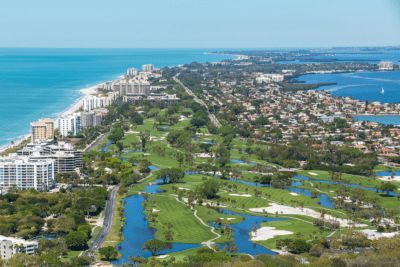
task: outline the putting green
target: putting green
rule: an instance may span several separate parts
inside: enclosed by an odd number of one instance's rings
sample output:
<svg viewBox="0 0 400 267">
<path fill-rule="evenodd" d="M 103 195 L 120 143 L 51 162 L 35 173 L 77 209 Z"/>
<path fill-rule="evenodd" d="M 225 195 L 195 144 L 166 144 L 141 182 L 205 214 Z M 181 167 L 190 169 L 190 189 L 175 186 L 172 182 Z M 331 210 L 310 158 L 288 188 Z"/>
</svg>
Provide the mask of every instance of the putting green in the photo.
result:
<svg viewBox="0 0 400 267">
<path fill-rule="evenodd" d="M 272 222 L 268 222 L 268 226 L 276 227 L 280 226 L 279 227 L 289 226 L 292 225 L 292 222 L 288 221 L 270 221 Z"/>
</svg>

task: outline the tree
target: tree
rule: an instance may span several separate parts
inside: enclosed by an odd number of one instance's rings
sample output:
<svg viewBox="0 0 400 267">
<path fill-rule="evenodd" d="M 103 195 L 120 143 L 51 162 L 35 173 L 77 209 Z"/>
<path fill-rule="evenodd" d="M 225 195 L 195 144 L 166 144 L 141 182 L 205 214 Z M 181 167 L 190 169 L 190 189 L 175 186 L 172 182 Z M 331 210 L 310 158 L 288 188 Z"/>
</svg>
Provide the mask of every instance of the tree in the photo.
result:
<svg viewBox="0 0 400 267">
<path fill-rule="evenodd" d="M 71 218 L 64 217 L 60 217 L 56 219 L 55 219 L 52 224 L 54 231 L 60 234 L 63 233 L 68 233 L 75 229 L 76 225 L 73 219 Z"/>
<path fill-rule="evenodd" d="M 103 256 L 109 261 L 118 257 L 118 253 L 115 247 L 111 246 L 106 246 L 108 247 L 103 247 L 98 249 L 99 254 Z"/>
<path fill-rule="evenodd" d="M 197 128 L 202 126 L 206 125 L 207 121 L 200 117 L 194 117 L 190 122 L 191 124 Z"/>
<path fill-rule="evenodd" d="M 89 225 L 82 225 L 78 227 L 78 231 L 85 233 L 89 238 L 91 235 L 92 227 Z"/>
<path fill-rule="evenodd" d="M 307 243 L 306 240 L 302 239 L 295 239 L 290 245 L 289 243 L 288 249 L 292 252 L 296 254 L 300 254 L 302 253 L 309 252 L 310 248 L 311 248 L 311 244 Z"/>
<path fill-rule="evenodd" d="M 17 200 L 19 196 L 18 194 L 8 193 L 3 196 L 8 202 L 13 202 Z"/>
<path fill-rule="evenodd" d="M 145 152 L 146 150 L 146 145 L 149 140 L 150 142 L 150 132 L 151 131 L 147 130 L 144 132 L 140 132 L 138 136 L 140 142 L 142 146 L 142 151 Z"/>
<path fill-rule="evenodd" d="M 57 266 L 61 266 L 61 260 L 58 255 L 54 254 L 41 254 L 40 257 L 40 263 L 44 265 L 45 266 L 52 266 L 56 267 Z"/>
<path fill-rule="evenodd" d="M 157 251 L 158 252 L 163 250 L 166 248 L 165 243 L 160 240 L 156 239 L 152 239 L 154 240 L 149 240 L 145 242 L 141 249 L 143 251 L 150 251 L 152 254 L 153 257 Z"/>
<path fill-rule="evenodd" d="M 196 189 L 202 196 L 207 198 L 208 199 L 214 198 L 218 192 L 219 190 L 219 185 L 217 181 L 213 180 L 206 180 L 203 184 L 198 186 Z"/>
<path fill-rule="evenodd" d="M 380 185 L 380 190 L 381 190 L 387 193 L 388 196 L 389 194 L 389 193 L 394 191 L 397 187 L 395 184 L 387 182 L 388 183 L 384 183 Z"/>
<path fill-rule="evenodd" d="M 37 255 L 30 255 L 23 253 L 18 253 L 14 255 L 13 256 L 13 257 L 7 260 L 6 266 L 14 267 L 33 266 L 38 266 L 40 265 L 39 260 L 39 256 Z"/>
<path fill-rule="evenodd" d="M 185 171 L 179 168 L 163 168 L 157 172 L 157 179 L 163 179 L 163 182 L 166 183 L 169 181 L 170 183 L 174 183 L 181 182 L 183 179 L 185 175 Z"/>
<path fill-rule="evenodd" d="M 138 125 L 142 125 L 143 123 L 143 117 L 139 115 L 140 116 L 137 116 L 133 117 L 131 121 L 133 122 L 131 123 Z"/>
<path fill-rule="evenodd" d="M 65 237 L 65 241 L 68 247 L 70 248 L 77 249 L 81 249 L 87 247 L 87 239 L 88 239 L 87 235 L 83 232 L 77 231 L 75 231 L 70 233 Z"/>
</svg>

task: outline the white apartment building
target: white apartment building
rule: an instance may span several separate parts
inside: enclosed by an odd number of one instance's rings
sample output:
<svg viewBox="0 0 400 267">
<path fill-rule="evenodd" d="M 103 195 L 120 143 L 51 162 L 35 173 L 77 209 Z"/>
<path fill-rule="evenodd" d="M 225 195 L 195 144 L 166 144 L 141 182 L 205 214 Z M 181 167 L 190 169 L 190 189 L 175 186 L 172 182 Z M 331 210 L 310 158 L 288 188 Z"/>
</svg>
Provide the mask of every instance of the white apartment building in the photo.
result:
<svg viewBox="0 0 400 267">
<path fill-rule="evenodd" d="M 111 105 L 118 96 L 119 92 L 117 93 L 112 92 L 108 93 L 107 97 L 99 97 L 95 96 L 85 97 L 83 100 L 83 110 L 86 111 L 90 111 L 94 109 L 103 108 Z"/>
<path fill-rule="evenodd" d="M 79 113 L 74 113 L 57 119 L 57 127 L 59 131 L 59 134 L 63 136 L 68 136 L 70 131 L 73 135 L 77 135 L 80 131 L 81 127 L 81 114 Z"/>
<path fill-rule="evenodd" d="M 15 154 L 10 154 L 9 156 L 0 158 L 0 188 L 10 188 L 15 186 L 19 189 L 27 190 L 32 188 L 38 190 L 46 190 L 54 185 L 55 164 L 53 159 L 35 159 L 25 156 L 18 156 Z"/>
<path fill-rule="evenodd" d="M 250 56 L 242 55 L 238 56 L 238 59 L 236 60 L 246 60 L 250 59 Z"/>
<path fill-rule="evenodd" d="M 0 258 L 3 259 L 7 259 L 11 258 L 14 254 L 19 253 L 24 253 L 29 255 L 34 254 L 36 250 L 38 247 L 38 242 L 36 241 L 27 241 L 23 239 L 17 238 L 8 237 L 0 235 Z"/>
<path fill-rule="evenodd" d="M 282 82 L 284 80 L 284 76 L 279 74 L 263 74 L 255 79 L 259 83 L 266 82 L 264 83 L 278 82 Z"/>
<path fill-rule="evenodd" d="M 379 68 L 379 70 L 393 70 L 394 65 L 393 62 L 387 61 L 389 62 L 381 62 L 378 64 Z"/>
<path fill-rule="evenodd" d="M 154 65 L 152 64 L 146 64 L 148 65 L 143 65 L 142 67 L 142 71 L 150 71 L 154 70 Z"/>
<path fill-rule="evenodd" d="M 127 76 L 133 77 L 131 76 L 137 76 L 139 72 L 138 73 L 138 69 L 134 68 L 130 68 L 132 69 L 128 69 L 127 72 Z"/>
</svg>

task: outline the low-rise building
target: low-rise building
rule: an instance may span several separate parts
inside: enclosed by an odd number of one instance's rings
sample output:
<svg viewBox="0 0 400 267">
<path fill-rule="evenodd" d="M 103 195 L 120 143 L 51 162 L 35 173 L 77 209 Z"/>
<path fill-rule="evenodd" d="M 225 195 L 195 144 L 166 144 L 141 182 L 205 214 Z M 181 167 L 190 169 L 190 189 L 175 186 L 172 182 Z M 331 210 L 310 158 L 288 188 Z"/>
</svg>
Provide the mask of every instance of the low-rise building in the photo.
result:
<svg viewBox="0 0 400 267">
<path fill-rule="evenodd" d="M 38 247 L 38 242 L 36 241 L 27 241 L 23 239 L 17 238 L 8 237 L 0 235 L 0 254 L 1 252 L 0 258 L 3 259 L 7 259 L 11 258 L 14 254 L 19 253 L 24 253 L 29 255 L 34 254 L 36 250 Z"/>
<path fill-rule="evenodd" d="M 181 98 L 176 97 L 175 93 L 174 95 L 162 94 L 164 93 L 156 94 L 155 93 L 147 96 L 147 98 L 146 99 L 145 95 L 139 94 L 133 94 L 124 96 L 123 101 L 129 103 L 134 104 L 136 100 L 142 99 L 149 102 L 154 103 L 157 101 L 160 101 L 165 103 L 168 105 L 170 105 L 174 103 L 180 102 Z"/>
</svg>

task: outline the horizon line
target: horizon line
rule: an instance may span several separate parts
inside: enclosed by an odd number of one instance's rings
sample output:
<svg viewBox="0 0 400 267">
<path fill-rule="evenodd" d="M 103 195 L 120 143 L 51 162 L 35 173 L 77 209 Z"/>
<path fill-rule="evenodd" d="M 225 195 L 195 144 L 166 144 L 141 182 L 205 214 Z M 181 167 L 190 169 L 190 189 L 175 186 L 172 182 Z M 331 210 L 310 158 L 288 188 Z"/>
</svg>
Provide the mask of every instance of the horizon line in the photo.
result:
<svg viewBox="0 0 400 267">
<path fill-rule="evenodd" d="M 308 47 L 304 46 L 294 47 L 285 46 L 279 47 L 149 47 L 91 47 L 53 47 L 31 46 L 0 46 L 0 49 L 8 48 L 9 49 L 246 49 L 250 50 L 265 49 L 319 49 L 342 48 L 379 48 L 396 47 L 400 47 L 400 45 L 380 45 L 374 46 L 369 45 L 365 46 L 322 46 Z"/>
</svg>

